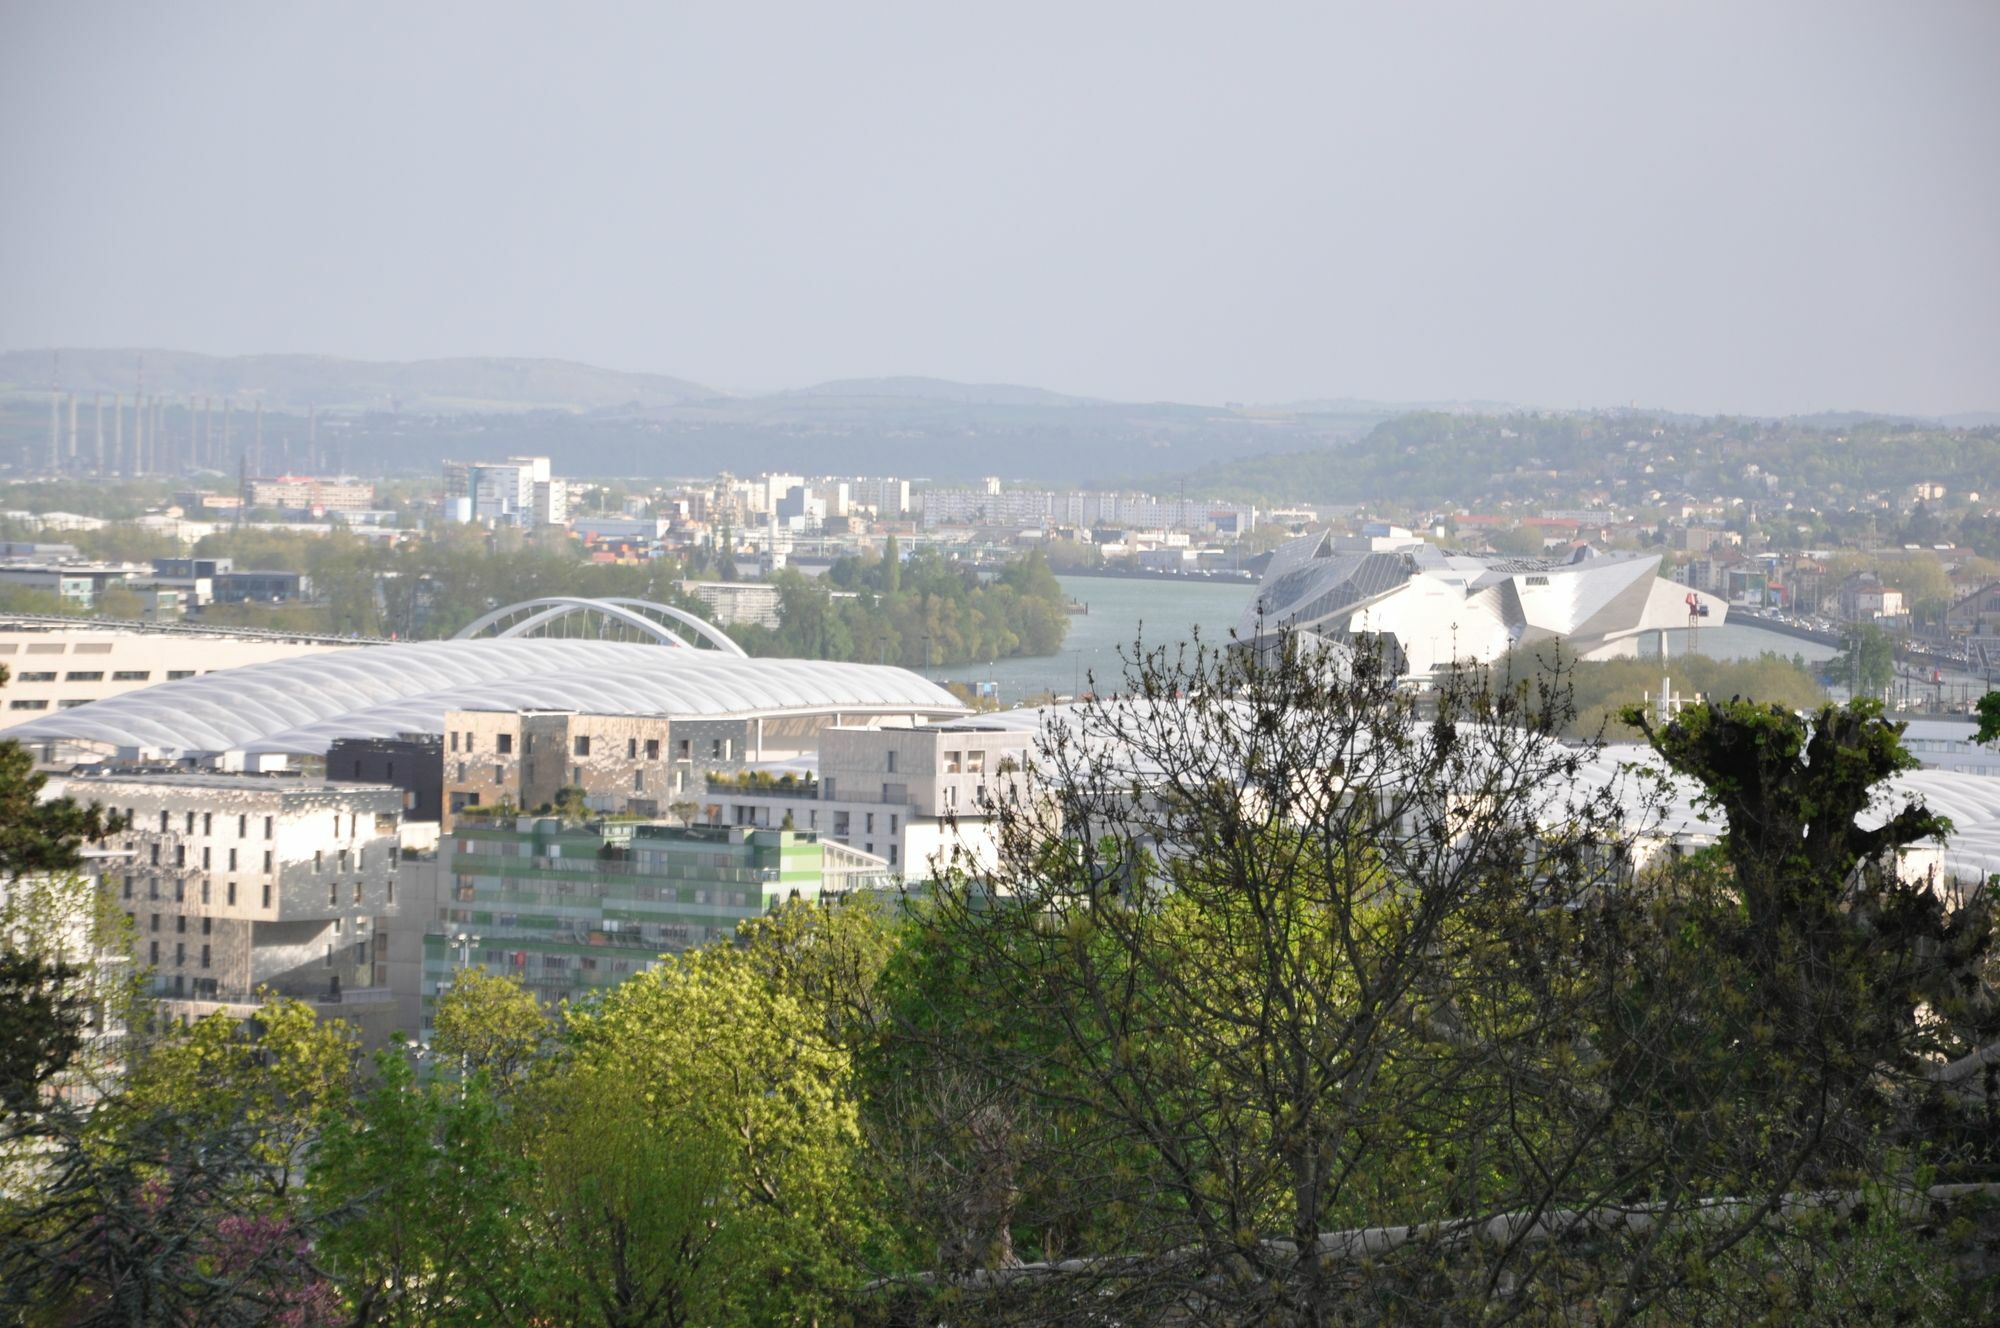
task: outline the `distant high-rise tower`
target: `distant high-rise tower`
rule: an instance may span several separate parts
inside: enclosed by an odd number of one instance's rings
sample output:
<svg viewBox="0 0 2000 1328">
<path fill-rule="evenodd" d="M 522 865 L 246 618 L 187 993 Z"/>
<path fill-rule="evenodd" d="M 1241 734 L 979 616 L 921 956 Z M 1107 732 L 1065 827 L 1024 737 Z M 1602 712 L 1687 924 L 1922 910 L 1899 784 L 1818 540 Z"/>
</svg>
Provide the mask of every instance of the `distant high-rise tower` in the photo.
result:
<svg viewBox="0 0 2000 1328">
<path fill-rule="evenodd" d="M 50 474 L 60 471 L 60 457 L 59 453 L 61 396 L 60 353 L 55 351 L 52 361 L 49 437 L 47 465 Z"/>
<path fill-rule="evenodd" d="M 105 474 L 105 448 L 103 399 L 101 392 L 94 395 L 94 407 L 95 419 L 94 423 L 95 457 L 94 474 L 101 479 Z"/>
</svg>

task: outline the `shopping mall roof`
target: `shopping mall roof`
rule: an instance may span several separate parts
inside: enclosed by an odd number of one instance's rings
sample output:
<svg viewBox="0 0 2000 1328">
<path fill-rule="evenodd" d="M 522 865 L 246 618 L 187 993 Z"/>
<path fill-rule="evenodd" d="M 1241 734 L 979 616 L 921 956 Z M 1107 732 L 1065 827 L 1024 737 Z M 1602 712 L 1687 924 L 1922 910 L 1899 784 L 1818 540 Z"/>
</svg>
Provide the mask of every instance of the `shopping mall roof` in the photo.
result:
<svg viewBox="0 0 2000 1328">
<path fill-rule="evenodd" d="M 328 652 L 221 670 L 108 698 L 18 725 L 7 735 L 27 743 L 66 740 L 169 753 L 224 752 L 320 754 L 340 737 L 384 738 L 412 732 L 440 733 L 447 710 L 534 708 L 712 718 L 808 714 L 943 716 L 964 713 L 964 705 L 932 682 L 902 668 L 805 660 L 744 658 L 719 652 L 593 640 L 507 638 L 395 644 L 364 650 Z"/>
</svg>

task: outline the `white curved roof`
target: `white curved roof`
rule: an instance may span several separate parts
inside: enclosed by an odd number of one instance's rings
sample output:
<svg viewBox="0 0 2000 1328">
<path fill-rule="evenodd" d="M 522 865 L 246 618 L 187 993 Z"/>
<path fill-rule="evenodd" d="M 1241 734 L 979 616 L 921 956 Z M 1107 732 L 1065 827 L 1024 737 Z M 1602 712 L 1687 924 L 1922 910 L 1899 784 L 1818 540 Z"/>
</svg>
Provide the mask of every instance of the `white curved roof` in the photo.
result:
<svg viewBox="0 0 2000 1328">
<path fill-rule="evenodd" d="M 411 643 L 321 653 L 229 669 L 140 689 L 17 725 L 8 734 L 25 742 L 70 739 L 184 753 L 224 751 L 322 753 L 340 737 L 389 737 L 408 732 L 442 732 L 444 712 L 454 709 L 550 709 L 705 717 L 837 711 L 958 714 L 966 707 L 937 685 L 902 668 L 805 660 L 740 658 L 716 652 L 603 641 L 513 638 Z"/>
</svg>

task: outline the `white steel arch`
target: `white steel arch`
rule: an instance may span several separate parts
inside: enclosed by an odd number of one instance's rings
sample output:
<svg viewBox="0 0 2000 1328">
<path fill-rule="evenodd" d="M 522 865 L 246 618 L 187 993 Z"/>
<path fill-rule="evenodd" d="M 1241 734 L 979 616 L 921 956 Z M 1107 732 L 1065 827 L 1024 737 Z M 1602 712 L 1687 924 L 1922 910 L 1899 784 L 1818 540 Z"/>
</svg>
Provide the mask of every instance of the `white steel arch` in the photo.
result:
<svg viewBox="0 0 2000 1328">
<path fill-rule="evenodd" d="M 741 658 L 747 653 L 730 637 L 714 625 L 684 610 L 650 601 L 626 597 L 593 598 L 550 595 L 494 609 L 456 633 L 454 639 L 471 639 L 487 635 L 500 639 L 542 636 L 549 624 L 575 617 L 595 617 L 633 628 L 665 646 L 691 649 L 699 647 L 661 621 L 665 619 L 691 629 L 712 649 Z M 525 613 L 519 621 L 506 621 Z"/>
</svg>

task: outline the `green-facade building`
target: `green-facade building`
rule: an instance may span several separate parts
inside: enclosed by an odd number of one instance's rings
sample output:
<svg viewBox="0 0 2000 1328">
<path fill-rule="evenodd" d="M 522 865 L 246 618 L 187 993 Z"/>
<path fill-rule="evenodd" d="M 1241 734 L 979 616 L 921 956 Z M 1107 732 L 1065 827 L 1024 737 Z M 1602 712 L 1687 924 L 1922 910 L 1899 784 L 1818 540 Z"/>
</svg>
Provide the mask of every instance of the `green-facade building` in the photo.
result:
<svg viewBox="0 0 2000 1328">
<path fill-rule="evenodd" d="M 423 1037 L 428 1040 L 435 1001 L 454 973 L 467 964 L 517 976 L 548 1003 L 583 998 L 655 965 L 664 954 L 731 938 L 738 922 L 764 913 L 789 899 L 815 900 L 826 890 L 871 886 L 873 862 L 849 862 L 850 852 L 804 831 L 609 821 L 569 826 L 554 818 L 521 817 L 512 821 L 462 822 L 441 842 L 440 923 L 423 938 Z"/>
</svg>

